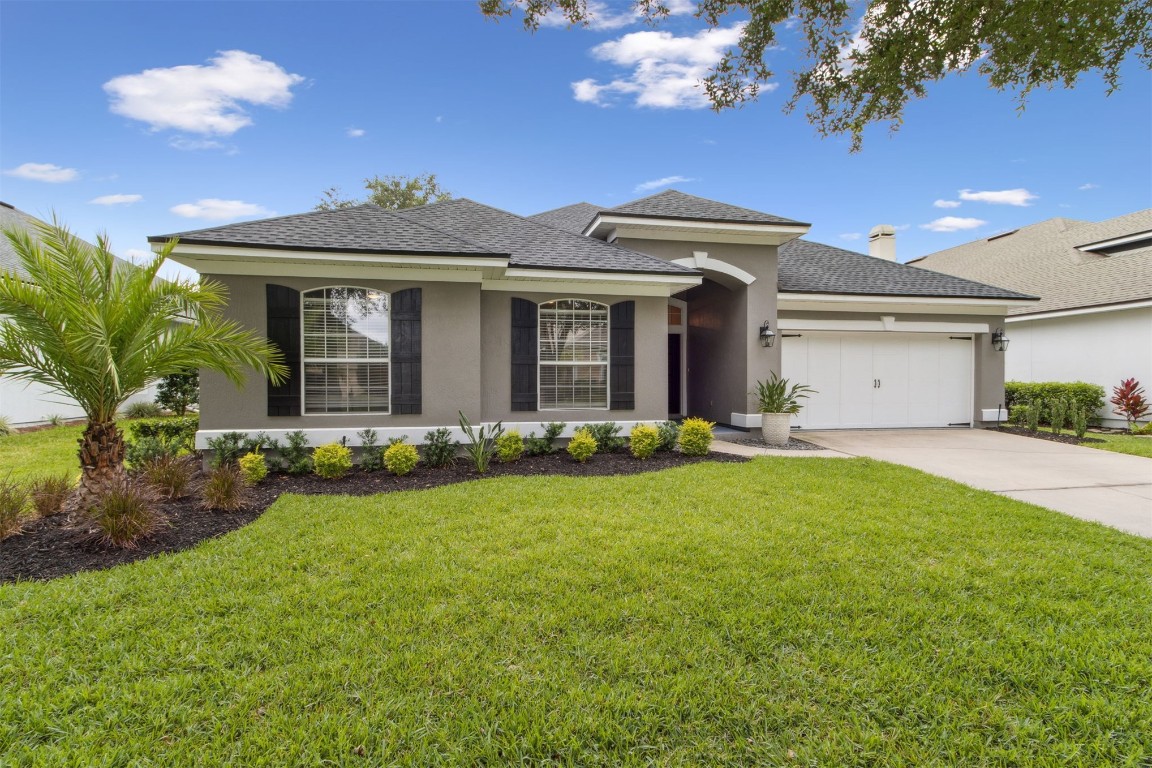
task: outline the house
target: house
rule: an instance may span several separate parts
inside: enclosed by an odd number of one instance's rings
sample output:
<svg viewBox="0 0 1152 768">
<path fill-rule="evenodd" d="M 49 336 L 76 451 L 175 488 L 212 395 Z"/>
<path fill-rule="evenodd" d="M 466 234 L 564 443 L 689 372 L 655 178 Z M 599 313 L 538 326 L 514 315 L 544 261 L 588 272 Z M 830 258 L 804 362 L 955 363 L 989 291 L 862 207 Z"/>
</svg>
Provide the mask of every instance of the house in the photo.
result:
<svg viewBox="0 0 1152 768">
<path fill-rule="evenodd" d="M 202 375 L 200 444 L 223 431 L 308 431 L 313 443 L 343 438 L 356 445 L 355 431 L 372 426 L 385 438 L 406 435 L 417 443 L 428 428 L 457 425 L 459 410 L 473 420 L 530 431 L 551 420 L 573 425 L 612 420 L 626 427 L 688 414 L 747 429 L 760 423 L 751 391 L 756 381 L 780 370 L 819 389 L 801 416 L 801 426 L 812 428 L 974 425 L 993 418 L 1003 399 L 1003 357 L 989 341 L 1009 309 L 1032 300 L 1023 294 L 802 240 L 809 224 L 668 190 L 612 209 L 581 203 L 525 218 L 463 198 L 393 212 L 370 205 L 267 219 L 148 238 L 155 248 L 179 237 L 172 258 L 229 288 L 228 317 L 264 333 L 284 350 L 292 376 L 280 387 L 254 381 L 239 393 L 218 374 Z"/>
<path fill-rule="evenodd" d="M 75 401 L 36 383 L 31 383 L 0 375 L 0 416 L 14 426 L 27 426 L 44 423 L 57 416 L 68 420 L 84 418 L 85 414 Z M 23 230 L 35 233 L 36 227 L 45 223 L 5 202 L 0 202 L 0 231 Z M 6 271 L 27 278 L 15 251 L 6 237 L 0 235 L 0 271 Z M 131 398 L 129 402 L 151 402 L 155 396 L 155 387 L 149 389 Z M 129 266 L 129 262 L 117 259 L 117 265 Z"/>
<path fill-rule="evenodd" d="M 1147 386 L 1152 386 L 1152 208 L 1098 222 L 1055 218 L 925 256 L 913 262 L 919 266 L 972 280 L 985 281 L 1042 297 L 1038 305 L 1013 307 L 1006 318 L 1005 335 L 1011 340 L 1006 355 L 1006 379 L 1022 381 L 1082 381 L 1102 385 L 1107 394 L 1124 379 L 1135 377 Z M 1125 425 L 1106 405 L 1098 415 L 1110 426 Z"/>
</svg>

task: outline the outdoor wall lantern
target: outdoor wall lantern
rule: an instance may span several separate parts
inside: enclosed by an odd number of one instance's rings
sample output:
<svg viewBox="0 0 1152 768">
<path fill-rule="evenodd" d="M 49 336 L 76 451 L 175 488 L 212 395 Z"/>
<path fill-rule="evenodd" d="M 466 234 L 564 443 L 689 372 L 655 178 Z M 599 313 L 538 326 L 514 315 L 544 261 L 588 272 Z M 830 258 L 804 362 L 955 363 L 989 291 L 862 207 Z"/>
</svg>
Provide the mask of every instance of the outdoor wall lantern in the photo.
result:
<svg viewBox="0 0 1152 768">
<path fill-rule="evenodd" d="M 991 343 L 995 350 L 999 352 L 1005 352 L 1007 349 L 1010 341 L 1004 334 L 1002 328 L 998 328 L 991 334 Z"/>
<path fill-rule="evenodd" d="M 777 335 L 770 327 L 769 321 L 764 321 L 759 330 L 759 339 L 762 347 L 772 347 Z"/>
</svg>

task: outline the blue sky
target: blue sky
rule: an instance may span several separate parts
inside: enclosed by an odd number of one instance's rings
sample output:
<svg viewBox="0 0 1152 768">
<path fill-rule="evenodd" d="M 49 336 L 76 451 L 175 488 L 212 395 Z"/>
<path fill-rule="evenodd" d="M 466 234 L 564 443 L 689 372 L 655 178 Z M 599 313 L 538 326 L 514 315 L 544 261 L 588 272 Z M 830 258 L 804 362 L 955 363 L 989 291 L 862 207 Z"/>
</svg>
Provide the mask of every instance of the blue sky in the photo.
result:
<svg viewBox="0 0 1152 768">
<path fill-rule="evenodd" d="M 527 35 L 517 20 L 485 21 L 473 2 L 4 2 L 0 16 L 0 199 L 43 218 L 53 210 L 82 237 L 105 229 L 121 256 L 147 249 L 146 236 L 311 209 L 330 185 L 356 195 L 364 176 L 434 172 L 453 193 L 525 215 L 582 200 L 610 206 L 672 186 L 679 190 L 814 223 L 810 239 L 866 250 L 865 233 L 878 222 L 896 224 L 900 261 L 1055 216 L 1094 220 L 1152 206 L 1152 77 L 1132 61 L 1119 93 L 1107 98 L 1101 80 L 1090 75 L 1075 89 L 1036 93 L 1020 115 L 1011 94 L 992 91 L 975 75 L 957 76 L 931 87 L 929 98 L 912 104 L 898 133 L 879 125 L 868 132 L 862 152 L 851 155 L 847 138 L 821 139 L 800 114 L 782 114 L 801 41 L 790 32 L 770 57 L 781 86 L 748 107 L 719 114 L 698 106 L 693 75 L 728 38 L 701 36 L 702 24 L 686 14 L 672 18 L 657 38 L 646 27 L 609 14 L 597 29 L 545 28 Z M 640 57 L 655 63 L 638 74 Z"/>
</svg>

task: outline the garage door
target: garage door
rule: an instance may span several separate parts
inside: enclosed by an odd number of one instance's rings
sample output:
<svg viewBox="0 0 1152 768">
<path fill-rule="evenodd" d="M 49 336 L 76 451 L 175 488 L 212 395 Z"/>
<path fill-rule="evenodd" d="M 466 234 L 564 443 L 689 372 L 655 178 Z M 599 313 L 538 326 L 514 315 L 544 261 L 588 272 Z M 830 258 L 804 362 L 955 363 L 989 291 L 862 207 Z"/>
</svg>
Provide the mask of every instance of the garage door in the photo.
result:
<svg viewBox="0 0 1152 768">
<path fill-rule="evenodd" d="M 783 377 L 813 387 L 818 393 L 811 395 L 793 424 L 807 429 L 930 427 L 968 425 L 972 419 L 973 343 L 969 336 L 938 334 L 860 333 L 832 333 L 806 332 L 782 339 Z"/>
</svg>

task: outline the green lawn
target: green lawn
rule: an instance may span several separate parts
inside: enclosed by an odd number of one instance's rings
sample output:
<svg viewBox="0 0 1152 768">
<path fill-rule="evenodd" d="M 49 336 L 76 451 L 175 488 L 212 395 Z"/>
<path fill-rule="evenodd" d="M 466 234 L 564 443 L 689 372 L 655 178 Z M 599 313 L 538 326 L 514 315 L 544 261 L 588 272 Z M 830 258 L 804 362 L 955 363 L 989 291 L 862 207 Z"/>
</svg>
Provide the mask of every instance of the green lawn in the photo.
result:
<svg viewBox="0 0 1152 768">
<path fill-rule="evenodd" d="M 254 524 L 195 550 L 49 583 L 0 586 L 0 765 L 414 765 L 1147 766 L 1152 750 L 1152 542 L 897 466 L 865 460 L 765 458 L 746 464 L 706 464 L 623 478 L 503 478 L 379 497 L 284 497 Z"/>
<path fill-rule="evenodd" d="M 63 426 L 36 431 L 0 436 L 0 477 L 11 471 L 13 479 L 25 479 L 40 475 L 70 472 L 79 477 L 78 440 L 83 432 L 83 426 Z"/>
<path fill-rule="evenodd" d="M 1118 434 L 1089 433 L 1089 437 L 1101 439 L 1106 442 L 1102 443 L 1087 443 L 1088 446 L 1104 450 L 1152 458 L 1152 436 L 1146 436 Z"/>
</svg>

